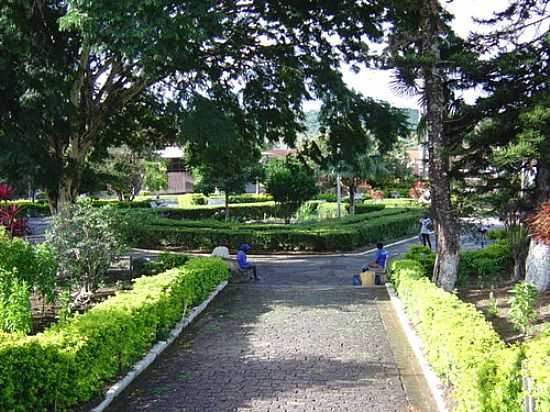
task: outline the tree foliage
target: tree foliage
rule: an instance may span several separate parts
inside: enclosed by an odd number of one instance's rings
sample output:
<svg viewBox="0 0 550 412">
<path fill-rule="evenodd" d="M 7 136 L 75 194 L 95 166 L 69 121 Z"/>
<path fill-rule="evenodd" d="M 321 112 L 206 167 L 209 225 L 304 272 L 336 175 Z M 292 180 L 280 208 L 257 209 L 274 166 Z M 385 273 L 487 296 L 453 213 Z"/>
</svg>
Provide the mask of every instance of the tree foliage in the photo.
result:
<svg viewBox="0 0 550 412">
<path fill-rule="evenodd" d="M 291 216 L 300 206 L 304 202 L 311 199 L 317 193 L 316 180 L 311 170 L 299 160 L 293 157 L 288 157 L 285 159 L 273 159 L 266 164 L 266 174 L 264 182 L 266 190 L 280 206 L 281 211 L 287 223 L 289 222 Z"/>
</svg>

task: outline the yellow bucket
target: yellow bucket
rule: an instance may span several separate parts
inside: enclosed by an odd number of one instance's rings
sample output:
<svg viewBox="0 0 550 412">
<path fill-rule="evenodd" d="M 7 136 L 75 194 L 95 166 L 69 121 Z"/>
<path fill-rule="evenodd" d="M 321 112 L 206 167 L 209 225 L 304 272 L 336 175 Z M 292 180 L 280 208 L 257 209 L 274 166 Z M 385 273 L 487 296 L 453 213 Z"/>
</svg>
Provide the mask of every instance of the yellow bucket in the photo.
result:
<svg viewBox="0 0 550 412">
<path fill-rule="evenodd" d="M 361 285 L 365 287 L 373 287 L 375 284 L 375 272 L 373 271 L 365 271 L 360 274 Z"/>
</svg>

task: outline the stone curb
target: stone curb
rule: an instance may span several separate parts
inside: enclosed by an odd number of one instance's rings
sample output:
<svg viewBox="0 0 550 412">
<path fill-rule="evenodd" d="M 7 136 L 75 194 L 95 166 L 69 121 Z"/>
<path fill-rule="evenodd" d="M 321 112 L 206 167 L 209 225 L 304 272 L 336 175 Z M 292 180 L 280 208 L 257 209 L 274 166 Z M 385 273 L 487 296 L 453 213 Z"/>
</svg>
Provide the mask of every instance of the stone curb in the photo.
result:
<svg viewBox="0 0 550 412">
<path fill-rule="evenodd" d="M 386 282 L 386 288 L 390 298 L 390 300 L 409 343 L 415 355 L 423 373 L 431 393 L 436 403 L 439 412 L 449 412 L 445 402 L 443 386 L 424 356 L 422 349 L 422 343 L 420 339 L 416 334 L 408 319 L 402 302 L 397 296 L 392 284 Z"/>
<path fill-rule="evenodd" d="M 143 358 L 135 364 L 131 371 L 122 379 L 117 382 L 108 389 L 102 402 L 89 412 L 103 412 L 114 400 L 118 396 L 162 353 L 166 348 L 170 346 L 181 333 L 200 313 L 204 311 L 214 298 L 227 286 L 228 282 L 224 281 L 218 285 L 205 301 L 192 309 L 188 316 L 184 316 L 175 326 L 169 334 L 169 338 L 165 341 L 157 342 Z"/>
</svg>

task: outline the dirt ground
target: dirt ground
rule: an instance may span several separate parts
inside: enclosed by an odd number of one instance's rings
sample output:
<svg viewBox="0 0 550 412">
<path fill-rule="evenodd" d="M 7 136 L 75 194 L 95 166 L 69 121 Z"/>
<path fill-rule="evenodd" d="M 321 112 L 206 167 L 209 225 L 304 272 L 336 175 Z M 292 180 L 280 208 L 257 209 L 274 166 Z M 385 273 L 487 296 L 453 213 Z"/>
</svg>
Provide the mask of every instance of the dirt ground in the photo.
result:
<svg viewBox="0 0 550 412">
<path fill-rule="evenodd" d="M 505 342 L 510 343 L 525 339 L 514 327 L 513 323 L 508 318 L 510 307 L 508 300 L 511 296 L 510 291 L 514 285 L 509 282 L 497 288 L 493 289 L 494 295 L 497 300 L 497 305 L 498 311 L 496 316 L 489 315 L 489 302 L 490 288 L 480 289 L 466 289 L 460 291 L 460 296 L 462 300 L 473 304 L 484 313 L 488 321 L 490 321 L 497 332 Z M 550 291 L 539 296 L 536 305 L 538 316 L 531 330 L 530 335 L 538 335 L 546 323 L 547 326 L 550 322 Z"/>
</svg>

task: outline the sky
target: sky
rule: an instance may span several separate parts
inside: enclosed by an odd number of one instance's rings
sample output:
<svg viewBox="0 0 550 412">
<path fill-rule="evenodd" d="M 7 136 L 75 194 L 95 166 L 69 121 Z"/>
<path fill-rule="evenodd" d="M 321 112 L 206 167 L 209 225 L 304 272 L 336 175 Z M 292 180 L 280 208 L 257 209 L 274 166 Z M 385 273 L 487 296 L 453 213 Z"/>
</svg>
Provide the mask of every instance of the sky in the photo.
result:
<svg viewBox="0 0 550 412">
<path fill-rule="evenodd" d="M 419 109 L 418 98 L 414 96 L 399 95 L 393 90 L 391 85 L 392 75 L 391 71 L 373 70 L 363 69 L 360 73 L 356 74 L 349 70 L 344 69 L 344 79 L 349 86 L 367 96 L 386 101 L 398 107 Z M 461 36 L 466 37 L 468 33 L 479 28 L 472 20 L 473 17 L 477 18 L 490 17 L 494 11 L 502 11 L 508 4 L 510 0 L 455 0 L 449 3 L 445 0 L 440 2 L 456 17 L 452 24 L 454 30 Z M 479 94 L 476 90 L 471 90 L 464 93 L 464 97 L 467 102 L 472 103 Z M 318 109 L 320 103 L 316 102 L 308 102 L 305 106 L 306 110 L 313 110 Z"/>
</svg>

